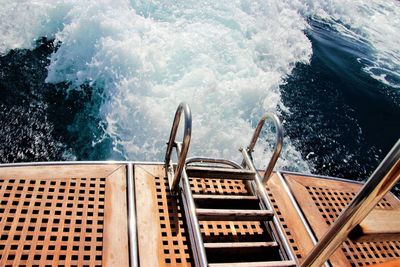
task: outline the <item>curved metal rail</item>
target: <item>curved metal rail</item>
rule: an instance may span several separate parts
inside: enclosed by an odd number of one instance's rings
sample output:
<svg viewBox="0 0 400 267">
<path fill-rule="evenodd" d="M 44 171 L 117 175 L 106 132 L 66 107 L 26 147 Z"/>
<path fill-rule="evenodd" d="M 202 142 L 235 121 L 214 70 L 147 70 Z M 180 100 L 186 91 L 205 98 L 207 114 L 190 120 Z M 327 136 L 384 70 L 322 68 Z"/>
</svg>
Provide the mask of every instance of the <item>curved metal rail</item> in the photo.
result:
<svg viewBox="0 0 400 267">
<path fill-rule="evenodd" d="M 260 120 L 256 128 L 252 138 L 248 147 L 247 146 L 247 151 L 251 157 L 251 154 L 254 150 L 255 145 L 258 139 L 263 126 L 268 119 L 272 120 L 274 124 L 276 131 L 276 143 L 275 148 L 273 154 L 264 174 L 262 182 L 264 184 L 266 184 L 269 178 L 278 159 L 282 148 L 283 142 L 283 128 L 281 123 L 279 119 L 276 114 L 270 113 L 266 113 Z"/>
<path fill-rule="evenodd" d="M 185 163 L 190 143 L 191 137 L 192 123 L 192 119 L 190 107 L 185 103 L 181 102 L 176 111 L 172 126 L 165 157 L 165 164 L 166 174 L 168 178 L 171 193 L 175 193 L 180 180 Z M 172 149 L 177 147 L 177 143 L 175 140 L 181 117 L 183 111 L 184 115 L 184 134 L 182 144 L 180 151 L 177 150 L 178 163 L 177 164 L 176 170 L 174 173 L 173 164 L 171 158 Z"/>
<path fill-rule="evenodd" d="M 203 163 L 220 164 L 229 166 L 236 169 L 240 169 L 242 168 L 240 165 L 233 161 L 224 159 L 220 159 L 205 157 L 191 157 L 186 160 L 186 165 L 194 163 Z"/>
</svg>

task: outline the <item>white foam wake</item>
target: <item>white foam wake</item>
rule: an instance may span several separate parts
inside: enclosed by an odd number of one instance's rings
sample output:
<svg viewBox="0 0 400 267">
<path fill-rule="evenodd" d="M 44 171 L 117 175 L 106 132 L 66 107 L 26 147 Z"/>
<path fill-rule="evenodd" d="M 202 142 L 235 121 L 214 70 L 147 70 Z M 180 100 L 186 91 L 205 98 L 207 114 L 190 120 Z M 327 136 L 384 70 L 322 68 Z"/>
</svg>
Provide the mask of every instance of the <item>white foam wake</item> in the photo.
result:
<svg viewBox="0 0 400 267">
<path fill-rule="evenodd" d="M 34 45 L 34 38 L 42 36 L 54 37 L 61 47 L 52 56 L 47 81 L 54 83 L 66 81 L 76 88 L 88 82 L 93 88 L 102 88 L 104 101 L 99 114 L 107 123 L 106 132 L 113 138 L 115 147 L 122 147 L 124 154 L 130 159 L 161 160 L 174 111 L 180 100 L 189 103 L 192 108 L 194 120 L 191 153 L 239 159 L 237 148 L 249 141 L 254 125 L 264 111 L 276 111 L 280 103 L 279 86 L 297 62 L 308 63 L 311 53 L 311 44 L 302 32 L 306 26 L 305 20 L 286 4 L 263 1 L 225 1 L 218 3 L 214 1 L 183 1 L 179 3 L 172 1 L 101 1 L 53 1 L 8 3 L 2 16 L 11 18 L 13 14 L 30 14 L 19 28 L 3 22 L 2 31 L 8 33 L 1 46 L 1 53 L 16 47 L 29 47 Z M 306 165 L 287 139 L 283 166 L 295 163 L 299 168 L 308 169 Z M 260 159 L 270 152 L 259 150 Z M 17 32 L 26 32 L 20 37 Z"/>
<path fill-rule="evenodd" d="M 357 18 L 360 13 L 356 2 L 351 5 L 357 12 L 343 8 L 330 1 L 309 2 L 283 1 L 173 1 L 77 0 L 10 1 L 2 0 L 0 28 L 1 40 L 0 53 L 5 54 L 9 49 L 34 47 L 35 39 L 44 36 L 55 39 L 60 46 L 52 56 L 47 81 L 51 83 L 68 82 L 73 89 L 83 84 L 90 84 L 94 90 L 103 95 L 104 102 L 98 114 L 108 126 L 103 130 L 113 139 L 115 149 L 119 149 L 127 158 L 149 160 L 162 159 L 171 121 L 176 107 L 183 100 L 192 106 L 194 123 L 191 153 L 209 156 L 216 156 L 239 159 L 238 147 L 247 144 L 258 119 L 265 111 L 278 112 L 279 108 L 285 108 L 280 101 L 279 87 L 297 62 L 308 63 L 312 52 L 311 45 L 304 32 L 307 26 L 306 17 L 313 15 L 343 21 L 342 25 L 352 25 L 346 30 L 367 37 L 376 49 L 374 64 L 386 63 L 389 69 L 398 74 L 398 59 L 398 48 L 393 41 L 384 42 L 376 29 L 388 31 L 386 27 L 389 23 L 382 12 L 398 12 L 398 4 L 394 3 L 395 11 L 381 8 L 383 26 L 376 28 L 365 19 Z M 307 172 L 309 168 L 287 138 L 281 166 L 292 166 Z M 271 151 L 259 148 L 256 159 L 265 159 Z M 398 34 L 398 29 L 390 26 L 388 30 Z M 373 69 L 366 65 L 366 70 L 372 73 Z M 361 12 L 376 12 L 374 8 Z M 362 8 L 376 5 L 362 4 Z M 380 76 L 384 82 L 390 82 L 384 77 Z M 397 54 L 389 60 L 393 53 Z M 267 146 L 265 142 L 260 146 Z"/>
</svg>

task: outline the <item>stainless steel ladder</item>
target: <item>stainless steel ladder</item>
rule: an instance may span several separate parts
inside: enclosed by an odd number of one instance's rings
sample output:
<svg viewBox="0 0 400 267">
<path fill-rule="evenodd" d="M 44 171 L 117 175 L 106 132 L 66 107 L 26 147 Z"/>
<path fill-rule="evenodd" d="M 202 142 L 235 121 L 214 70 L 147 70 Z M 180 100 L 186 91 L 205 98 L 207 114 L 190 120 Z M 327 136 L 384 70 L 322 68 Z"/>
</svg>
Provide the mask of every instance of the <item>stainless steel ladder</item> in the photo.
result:
<svg viewBox="0 0 400 267">
<path fill-rule="evenodd" d="M 296 266 L 295 258 L 277 218 L 266 190 L 265 185 L 270 176 L 281 151 L 283 135 L 282 127 L 277 116 L 269 113 L 262 117 L 256 129 L 249 146 L 245 149 L 240 149 L 243 156 L 243 161 L 241 165 L 229 160 L 199 157 L 186 159 L 191 139 L 191 111 L 187 104 L 181 103 L 176 111 L 167 148 L 165 159 L 165 167 L 171 194 L 180 195 L 183 203 L 195 264 L 197 266 Z M 198 220 L 203 221 L 259 221 L 263 223 L 271 239 L 264 242 L 242 242 L 204 243 Z M 246 196 L 192 194 L 189 178 L 201 178 L 244 180 L 252 195 Z M 275 150 L 262 179 L 252 160 L 252 152 L 266 119 L 270 119 L 274 122 L 277 134 Z M 225 262 L 209 263 L 207 254 L 217 251 L 225 251 L 227 250 L 235 250 L 261 251 L 266 260 L 256 261 L 240 259 L 235 262 Z M 184 133 L 182 143 L 175 140 L 182 112 L 184 116 Z M 171 154 L 175 147 L 177 155 L 177 164 L 172 163 Z M 204 208 L 204 203 L 212 204 L 213 208 Z M 235 206 L 244 204 L 245 208 L 237 209 Z"/>
</svg>

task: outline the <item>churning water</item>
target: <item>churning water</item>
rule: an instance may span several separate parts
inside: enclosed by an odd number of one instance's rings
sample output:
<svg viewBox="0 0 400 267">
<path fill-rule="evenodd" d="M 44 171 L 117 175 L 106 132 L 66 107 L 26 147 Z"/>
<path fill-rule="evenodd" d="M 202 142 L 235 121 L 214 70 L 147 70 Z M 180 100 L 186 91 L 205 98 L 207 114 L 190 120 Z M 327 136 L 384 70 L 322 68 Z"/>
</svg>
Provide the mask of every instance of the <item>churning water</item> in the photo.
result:
<svg viewBox="0 0 400 267">
<path fill-rule="evenodd" d="M 400 3 L 396 1 L 353 1 L 343 0 L 295 1 L 183 1 L 71 0 L 15 1 L 2 0 L 0 13 L 0 116 L 2 124 L 0 131 L 0 161 L 5 162 L 75 159 L 82 160 L 103 159 L 162 160 L 174 111 L 182 100 L 192 107 L 193 125 L 190 155 L 216 156 L 239 160 L 238 148 L 248 143 L 259 117 L 266 111 L 277 112 L 284 122 L 286 133 L 284 150 L 280 164 L 281 168 L 341 176 L 364 177 L 371 172 L 400 135 Z M 271 152 L 271 141 L 261 141 L 256 151 L 257 165 L 263 166 Z M 273 140 L 272 134 L 264 133 L 268 140 Z"/>
</svg>

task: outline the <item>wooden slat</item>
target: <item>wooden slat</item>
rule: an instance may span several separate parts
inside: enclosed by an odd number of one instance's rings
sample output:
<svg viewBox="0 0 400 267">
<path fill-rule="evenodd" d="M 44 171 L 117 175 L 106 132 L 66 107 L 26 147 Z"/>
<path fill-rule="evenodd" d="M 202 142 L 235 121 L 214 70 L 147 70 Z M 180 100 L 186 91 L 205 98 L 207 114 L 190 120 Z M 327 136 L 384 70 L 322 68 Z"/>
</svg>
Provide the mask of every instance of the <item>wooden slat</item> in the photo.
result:
<svg viewBox="0 0 400 267">
<path fill-rule="evenodd" d="M 369 267 L 396 267 L 400 266 L 400 261 L 399 259 L 397 260 L 393 260 L 386 262 L 372 265 Z"/>
<path fill-rule="evenodd" d="M 227 263 L 216 263 L 208 264 L 209 267 L 292 267 L 296 266 L 296 265 L 295 261 L 268 261 L 264 262 L 247 262 Z"/>
<path fill-rule="evenodd" d="M 204 246 L 207 249 L 212 249 L 231 248 L 237 249 L 240 248 L 274 248 L 278 247 L 278 246 L 277 242 L 226 242 L 222 243 L 205 243 Z"/>
<path fill-rule="evenodd" d="M 268 210 L 238 210 L 216 209 L 195 209 L 199 220 L 225 221 L 257 221 L 268 220 L 273 217 L 273 212 Z"/>
<path fill-rule="evenodd" d="M 204 178 L 208 178 L 231 179 L 250 180 L 254 179 L 255 175 L 253 171 L 241 169 L 216 168 L 205 167 L 195 166 L 188 166 L 186 169 L 186 173 L 187 173 L 189 177 Z"/>
<path fill-rule="evenodd" d="M 165 263 L 160 252 L 162 252 L 162 241 L 158 219 L 158 214 L 154 211 L 157 211 L 157 203 L 154 194 L 156 190 L 154 181 L 154 177 L 149 169 L 151 167 L 143 166 L 135 166 L 134 172 L 135 176 L 136 201 L 137 213 L 138 245 L 139 243 L 139 266 L 161 266 Z"/>
<path fill-rule="evenodd" d="M 125 166 L 122 166 L 111 174 L 106 180 L 106 193 L 105 197 L 106 201 L 104 215 L 105 213 L 105 221 L 104 238 L 103 245 L 104 243 L 103 257 L 104 255 L 103 264 L 105 266 L 129 266 L 128 241 L 127 209 L 126 192 L 126 175 L 127 171 Z"/>
<path fill-rule="evenodd" d="M 109 176 L 123 165 L 119 164 L 101 164 L 103 165 L 95 164 L 79 164 L 75 165 L 54 165 L 32 166 L 4 167 L 0 167 L 0 179 L 23 179 L 27 178 L 32 179 L 57 179 L 74 178 L 78 178 L 77 175 L 80 177 L 101 178 Z"/>
<path fill-rule="evenodd" d="M 353 231 L 350 236 L 354 240 L 365 242 L 377 242 L 391 240 L 400 240 L 400 209 L 386 210 L 388 209 L 374 209 Z"/>
</svg>

